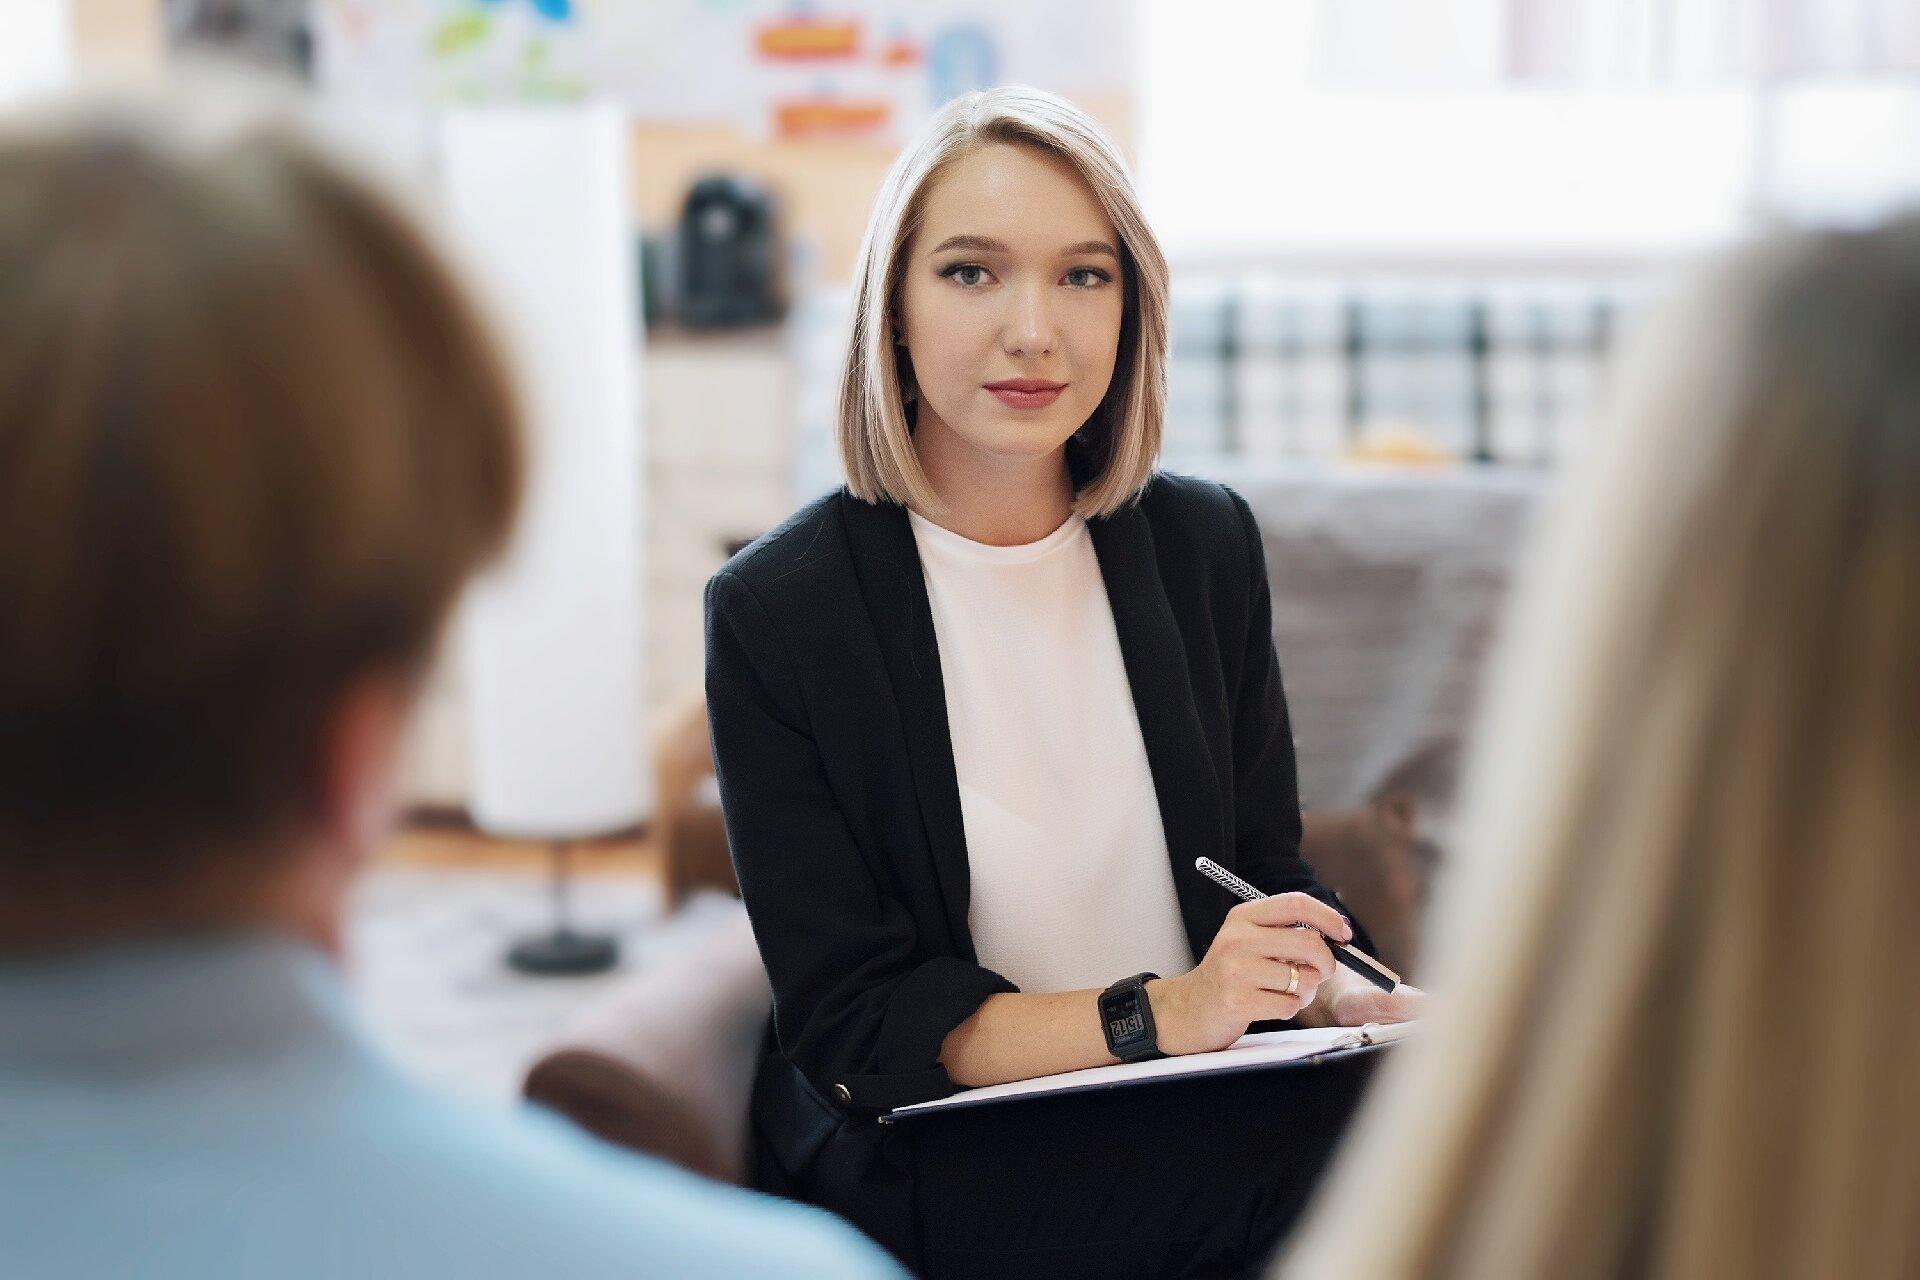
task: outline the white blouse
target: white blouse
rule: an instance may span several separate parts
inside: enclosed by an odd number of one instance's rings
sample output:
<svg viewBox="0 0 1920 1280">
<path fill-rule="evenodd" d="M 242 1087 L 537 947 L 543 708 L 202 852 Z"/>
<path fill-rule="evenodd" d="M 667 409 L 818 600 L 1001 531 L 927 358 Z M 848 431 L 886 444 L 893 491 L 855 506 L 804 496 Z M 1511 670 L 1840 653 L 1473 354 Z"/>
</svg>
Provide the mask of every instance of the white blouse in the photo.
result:
<svg viewBox="0 0 1920 1280">
<path fill-rule="evenodd" d="M 1154 787 L 1104 582 L 1086 523 L 1077 514 L 1037 543 L 1004 547 L 976 543 L 911 512 L 937 636 L 971 877 L 969 924 L 979 962 L 1031 993 L 1101 987 L 1143 970 L 1171 977 L 1195 967 L 1182 922 Z"/>
</svg>

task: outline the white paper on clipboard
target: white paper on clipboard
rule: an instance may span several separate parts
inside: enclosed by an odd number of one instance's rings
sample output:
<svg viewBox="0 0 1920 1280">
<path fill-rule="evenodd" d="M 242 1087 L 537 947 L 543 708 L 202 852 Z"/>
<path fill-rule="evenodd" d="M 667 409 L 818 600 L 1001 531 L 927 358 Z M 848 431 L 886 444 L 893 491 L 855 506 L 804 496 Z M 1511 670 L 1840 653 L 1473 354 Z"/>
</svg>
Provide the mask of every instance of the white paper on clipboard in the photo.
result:
<svg viewBox="0 0 1920 1280">
<path fill-rule="evenodd" d="M 1413 1033 L 1416 1023 L 1368 1024 L 1363 1026 L 1285 1030 L 1244 1035 L 1230 1047 L 1212 1052 L 1170 1057 L 1135 1063 L 1121 1063 L 962 1091 L 944 1098 L 893 1109 L 881 1117 L 882 1124 L 942 1111 L 1031 1097 L 1277 1065 L 1309 1059 L 1330 1053 L 1398 1041 Z"/>
</svg>

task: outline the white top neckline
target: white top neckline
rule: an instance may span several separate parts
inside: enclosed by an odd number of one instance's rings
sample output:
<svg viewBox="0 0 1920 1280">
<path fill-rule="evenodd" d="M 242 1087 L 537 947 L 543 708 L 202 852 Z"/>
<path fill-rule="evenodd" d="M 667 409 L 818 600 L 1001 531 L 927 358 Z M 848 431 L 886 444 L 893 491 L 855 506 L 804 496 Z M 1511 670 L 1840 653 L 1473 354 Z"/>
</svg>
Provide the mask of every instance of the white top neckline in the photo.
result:
<svg viewBox="0 0 1920 1280">
<path fill-rule="evenodd" d="M 1059 527 L 1044 537 L 1033 542 L 1004 546 L 977 542 L 942 526 L 909 509 L 908 516 L 916 535 L 952 553 L 962 555 L 978 561 L 1004 564 L 1029 562 L 1045 556 L 1074 539 L 1078 532 L 1086 527 L 1084 519 L 1076 513 L 1071 513 Z"/>
</svg>

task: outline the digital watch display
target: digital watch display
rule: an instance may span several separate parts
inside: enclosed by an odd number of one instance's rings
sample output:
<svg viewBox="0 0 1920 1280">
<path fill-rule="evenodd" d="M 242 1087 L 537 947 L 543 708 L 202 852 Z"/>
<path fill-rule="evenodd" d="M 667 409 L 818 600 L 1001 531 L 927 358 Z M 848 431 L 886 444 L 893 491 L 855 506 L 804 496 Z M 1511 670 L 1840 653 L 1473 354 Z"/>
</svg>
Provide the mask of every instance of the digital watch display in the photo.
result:
<svg viewBox="0 0 1920 1280">
<path fill-rule="evenodd" d="M 1145 983 L 1158 977 L 1152 973 L 1142 973 L 1116 982 L 1103 992 L 1099 1000 L 1100 1017 L 1108 1049 L 1115 1057 L 1127 1062 L 1160 1057 L 1150 1001 L 1145 990 Z"/>
</svg>

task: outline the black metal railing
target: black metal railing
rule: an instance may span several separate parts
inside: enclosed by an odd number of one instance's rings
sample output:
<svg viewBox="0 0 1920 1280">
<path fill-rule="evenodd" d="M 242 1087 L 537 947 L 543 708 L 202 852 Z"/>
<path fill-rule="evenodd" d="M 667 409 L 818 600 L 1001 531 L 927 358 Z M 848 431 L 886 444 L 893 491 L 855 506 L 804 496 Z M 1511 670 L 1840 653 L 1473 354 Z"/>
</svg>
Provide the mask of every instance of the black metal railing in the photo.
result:
<svg viewBox="0 0 1920 1280">
<path fill-rule="evenodd" d="M 1549 465 L 1576 451 L 1585 439 L 1623 317 L 1639 307 L 1644 290 L 1583 282 L 1465 283 L 1451 289 L 1390 283 L 1290 285 L 1258 280 L 1174 290 L 1167 449 L 1171 456 L 1290 457 L 1338 456 L 1384 429 L 1422 438 L 1441 451 L 1470 461 Z"/>
</svg>

